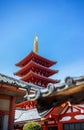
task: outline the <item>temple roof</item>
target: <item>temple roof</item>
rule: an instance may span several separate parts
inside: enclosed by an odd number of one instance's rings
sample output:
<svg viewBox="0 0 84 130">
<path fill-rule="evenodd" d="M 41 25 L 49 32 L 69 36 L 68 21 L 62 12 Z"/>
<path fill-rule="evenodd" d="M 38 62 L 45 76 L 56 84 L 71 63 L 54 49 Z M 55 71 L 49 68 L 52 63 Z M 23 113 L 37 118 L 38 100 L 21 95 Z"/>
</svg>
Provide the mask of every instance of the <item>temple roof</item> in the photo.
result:
<svg viewBox="0 0 84 130">
<path fill-rule="evenodd" d="M 26 63 L 27 65 L 29 61 L 32 60 L 33 60 L 38 63 L 43 65 L 44 66 L 49 67 L 55 64 L 56 64 L 56 62 L 43 57 L 33 52 L 31 52 L 31 53 L 19 62 L 15 65 L 21 67 L 22 67 L 26 65 Z"/>
<path fill-rule="evenodd" d="M 14 96 L 18 98 L 21 97 L 25 96 L 26 92 L 25 89 L 21 89 L 19 89 L 23 87 L 24 88 L 25 85 L 26 87 L 26 83 L 20 81 L 5 75 L 1 74 L 0 75 L 0 95 L 5 95 L 3 94 L 7 95 Z"/>
<path fill-rule="evenodd" d="M 24 88 L 28 85 L 29 85 L 29 84 L 23 81 L 10 77 L 0 73 L 0 83 L 2 83 L 3 85 L 3 83 L 14 86 Z"/>
<path fill-rule="evenodd" d="M 36 92 L 34 94 L 28 95 L 27 96 L 28 99 L 31 100 L 37 100 L 38 111 L 39 110 L 43 110 L 41 111 L 48 109 L 50 106 L 50 108 L 54 106 L 58 106 L 63 103 L 67 101 L 69 101 L 73 104 L 80 104 L 80 103 L 84 104 L 84 76 L 79 76 L 81 77 L 67 77 L 65 80 L 65 82 L 61 83 L 54 84 L 50 83 L 47 85 L 47 88 L 41 88 L 40 90 L 36 90 Z"/>
<path fill-rule="evenodd" d="M 34 71 L 30 71 L 29 73 L 22 77 L 21 76 L 21 80 L 23 80 L 29 82 L 27 81 L 33 78 L 37 80 L 46 82 L 47 83 L 56 83 L 60 81 L 49 78 L 46 77 L 33 72 Z"/>
<path fill-rule="evenodd" d="M 36 63 L 37 62 L 35 62 L 31 60 L 28 64 L 23 67 L 21 68 L 23 69 L 21 69 L 15 73 L 13 74 L 20 76 L 27 74 L 29 71 L 33 69 L 33 70 L 37 70 L 38 72 L 38 69 L 40 73 L 42 70 L 42 73 L 45 72 L 44 75 L 47 77 L 52 75 L 58 72 L 58 70 L 53 70 L 51 69 Z"/>
<path fill-rule="evenodd" d="M 4 84 L 12 86 L 10 87 L 14 86 L 18 88 L 25 89 L 25 91 L 28 87 L 34 89 L 34 90 L 41 89 L 41 87 L 33 84 L 32 83 L 28 83 L 24 81 L 16 79 L 6 75 L 0 73 L 0 84 L 3 85 Z"/>
<path fill-rule="evenodd" d="M 81 77 L 67 77 L 65 80 L 65 82 L 53 84 L 54 83 L 49 83 L 47 86 L 47 88 L 36 89 L 38 90 L 40 94 L 39 97 L 38 96 L 36 95 L 38 98 L 40 97 L 44 97 L 51 96 L 51 94 L 55 95 L 56 93 L 58 95 L 60 91 L 62 93 L 66 91 L 67 90 L 75 89 L 74 90 L 75 92 L 77 87 L 77 91 L 81 88 L 82 88 L 84 92 L 84 76 L 79 76 Z M 35 95 L 33 95 L 31 95 L 32 99 L 29 100 L 32 100 L 33 98 L 33 96 L 35 97 Z M 71 94 L 73 91 L 70 91 Z"/>
<path fill-rule="evenodd" d="M 15 88 L 16 86 L 18 91 L 18 88 L 24 89 L 26 90 L 29 86 L 29 91 L 30 93 L 32 89 L 33 91 L 34 89 L 35 93 L 30 95 L 27 93 L 26 95 L 27 99 L 31 101 L 32 100 L 37 100 L 38 106 L 42 104 L 44 106 L 40 106 L 43 107 L 45 108 L 43 109 L 48 109 L 44 107 L 50 107 L 49 106 L 51 107 L 55 105 L 56 105 L 56 106 L 61 104 L 67 101 L 67 100 L 71 102 L 73 104 L 84 103 L 84 76 L 76 77 L 67 77 L 65 80 L 65 82 L 61 83 L 54 84 L 50 83 L 47 85 L 47 88 L 42 88 L 39 86 L 19 80 L 10 77 L 2 74 L 0 74 L 0 89 L 2 88 L 4 84 L 9 85 L 10 85 L 11 88 L 15 86 Z M 46 103 L 46 106 L 45 105 Z"/>
<path fill-rule="evenodd" d="M 14 119 L 15 124 L 29 121 L 34 120 L 40 120 L 41 118 L 41 117 L 38 112 L 36 108 L 34 109 L 29 110 L 23 109 L 16 109 L 15 112 L 15 121 Z"/>
</svg>

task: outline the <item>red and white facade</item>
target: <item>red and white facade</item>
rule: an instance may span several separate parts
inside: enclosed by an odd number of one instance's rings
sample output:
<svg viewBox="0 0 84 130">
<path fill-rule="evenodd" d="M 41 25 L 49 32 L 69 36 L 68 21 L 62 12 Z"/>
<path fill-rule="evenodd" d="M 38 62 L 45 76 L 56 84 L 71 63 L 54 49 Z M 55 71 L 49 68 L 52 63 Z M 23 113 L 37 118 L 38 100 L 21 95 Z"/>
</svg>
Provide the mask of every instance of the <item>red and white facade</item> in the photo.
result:
<svg viewBox="0 0 84 130">
<path fill-rule="evenodd" d="M 42 128 L 42 130 L 84 130 L 84 105 L 71 105 L 70 102 L 66 102 L 68 103 L 65 103 L 58 107 L 54 107 L 48 111 L 41 113 L 40 114 L 40 119 L 38 120 L 35 119 L 35 121 L 37 121 L 41 124 Z M 30 120 L 25 120 L 21 122 L 21 121 L 19 118 L 20 122 L 16 123 L 18 122 L 15 122 L 15 126 L 16 130 L 18 127 L 18 130 L 22 130 L 24 124 Z M 32 110 L 31 113 L 33 110 L 32 108 Z"/>
<path fill-rule="evenodd" d="M 44 120 L 42 123 L 44 124 L 42 124 L 43 130 L 83 130 L 84 128 L 84 105 L 74 105 L 74 106 L 69 103 L 68 101 L 67 103 L 62 105 L 59 107 L 52 108 L 52 109 L 48 114 L 43 117 L 43 121 Z"/>
</svg>

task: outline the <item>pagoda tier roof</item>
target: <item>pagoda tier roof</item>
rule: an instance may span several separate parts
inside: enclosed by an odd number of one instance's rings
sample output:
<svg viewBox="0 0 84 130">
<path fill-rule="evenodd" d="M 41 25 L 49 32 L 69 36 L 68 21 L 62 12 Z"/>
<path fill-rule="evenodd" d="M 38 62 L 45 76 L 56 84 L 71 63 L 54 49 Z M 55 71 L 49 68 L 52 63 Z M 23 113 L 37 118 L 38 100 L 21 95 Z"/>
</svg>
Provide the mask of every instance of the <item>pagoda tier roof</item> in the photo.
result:
<svg viewBox="0 0 84 130">
<path fill-rule="evenodd" d="M 32 51 L 31 53 L 19 62 L 15 65 L 21 67 L 22 67 L 26 65 L 31 59 L 38 63 L 43 65 L 44 66 L 49 67 L 55 64 L 56 64 L 56 62 L 43 57 L 37 54 Z"/>
<path fill-rule="evenodd" d="M 34 81 L 37 80 L 41 82 L 42 80 L 42 82 L 51 83 L 58 83 L 59 81 L 60 80 L 56 80 L 49 78 L 46 77 L 33 72 L 34 71 L 30 71 L 30 72 L 21 78 L 21 80 L 26 81 L 27 82 L 33 78 Z"/>
<path fill-rule="evenodd" d="M 48 77 L 58 72 L 58 70 L 53 70 L 51 69 L 36 63 L 37 62 L 35 62 L 31 60 L 28 64 L 23 67 L 21 68 L 23 69 L 21 69 L 15 73 L 14 74 L 18 76 L 21 76 L 27 74 L 30 70 L 34 70 L 32 71 L 36 70 L 43 73 L 44 72 L 46 73 L 44 74 L 47 78 Z"/>
</svg>

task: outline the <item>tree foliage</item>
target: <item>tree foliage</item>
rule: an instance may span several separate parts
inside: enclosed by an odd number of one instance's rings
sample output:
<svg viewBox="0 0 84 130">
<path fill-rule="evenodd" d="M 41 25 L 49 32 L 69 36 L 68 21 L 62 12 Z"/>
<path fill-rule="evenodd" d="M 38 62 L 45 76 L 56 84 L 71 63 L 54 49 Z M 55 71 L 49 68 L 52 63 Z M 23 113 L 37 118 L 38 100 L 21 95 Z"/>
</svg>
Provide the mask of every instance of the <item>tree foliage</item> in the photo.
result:
<svg viewBox="0 0 84 130">
<path fill-rule="evenodd" d="M 23 130 L 41 130 L 41 125 L 39 123 L 31 121 L 31 122 L 26 123 L 23 128 Z"/>
</svg>

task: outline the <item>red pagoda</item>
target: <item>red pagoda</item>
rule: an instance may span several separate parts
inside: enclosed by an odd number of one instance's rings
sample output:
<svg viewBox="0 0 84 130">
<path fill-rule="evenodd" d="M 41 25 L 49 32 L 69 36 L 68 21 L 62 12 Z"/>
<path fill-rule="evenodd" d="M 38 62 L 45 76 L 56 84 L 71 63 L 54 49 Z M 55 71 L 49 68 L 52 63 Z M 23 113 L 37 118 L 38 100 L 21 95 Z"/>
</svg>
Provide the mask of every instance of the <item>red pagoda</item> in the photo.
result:
<svg viewBox="0 0 84 130">
<path fill-rule="evenodd" d="M 49 77 L 58 72 L 58 70 L 54 70 L 50 69 L 51 66 L 55 64 L 56 64 L 56 62 L 43 57 L 39 55 L 38 54 L 38 38 L 39 37 L 35 36 L 34 43 L 34 51 L 33 51 L 27 56 L 15 65 L 21 68 L 20 70 L 15 73 L 14 74 L 21 77 L 21 80 L 32 83 L 39 86 L 44 87 L 44 88 L 47 87 L 48 83 L 58 83 L 59 81 L 60 80 L 56 80 Z"/>
</svg>

